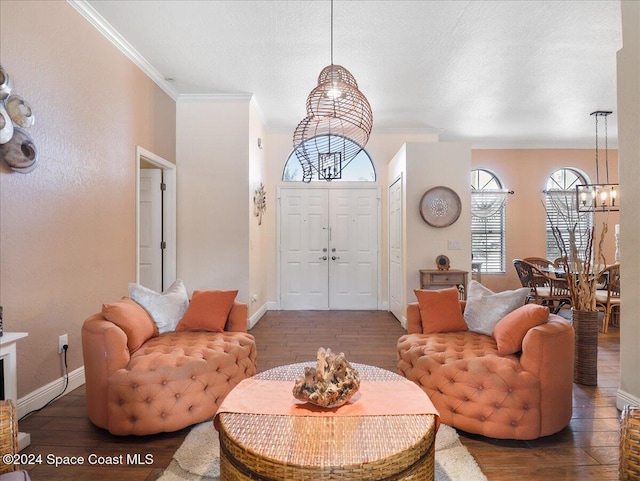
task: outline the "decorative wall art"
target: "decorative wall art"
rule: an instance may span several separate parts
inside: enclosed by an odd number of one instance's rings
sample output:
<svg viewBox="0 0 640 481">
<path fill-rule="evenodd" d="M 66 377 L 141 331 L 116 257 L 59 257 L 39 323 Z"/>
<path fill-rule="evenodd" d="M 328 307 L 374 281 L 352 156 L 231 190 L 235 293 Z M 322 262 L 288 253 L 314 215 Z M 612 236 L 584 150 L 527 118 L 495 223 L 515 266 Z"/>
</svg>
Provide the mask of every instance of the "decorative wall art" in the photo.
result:
<svg viewBox="0 0 640 481">
<path fill-rule="evenodd" d="M 430 226 L 439 228 L 450 226 L 459 218 L 461 211 L 461 200 L 457 193 L 448 187 L 439 186 L 428 190 L 424 194 L 421 199 L 419 207 L 421 217 Z"/>
<path fill-rule="evenodd" d="M 34 115 L 28 102 L 18 95 L 12 93 L 12 80 L 0 64 L 0 158 L 15 171 L 21 173 L 28 173 L 36 168 L 38 157 L 38 152 L 32 139 L 25 129 L 31 127 L 34 122 Z"/>
<path fill-rule="evenodd" d="M 254 215 L 259 218 L 259 226 L 262 222 L 262 217 L 266 209 L 266 193 L 264 185 L 261 182 L 259 186 L 255 191 L 253 199 L 254 205 Z"/>
</svg>

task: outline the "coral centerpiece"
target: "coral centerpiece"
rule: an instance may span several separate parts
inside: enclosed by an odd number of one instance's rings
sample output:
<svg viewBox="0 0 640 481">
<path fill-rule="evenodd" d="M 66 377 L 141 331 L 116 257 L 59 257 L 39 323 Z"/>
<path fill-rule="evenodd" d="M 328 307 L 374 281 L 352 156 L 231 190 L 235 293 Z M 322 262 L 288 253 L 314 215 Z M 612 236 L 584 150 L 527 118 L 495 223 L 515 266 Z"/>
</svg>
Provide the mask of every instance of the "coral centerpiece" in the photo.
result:
<svg viewBox="0 0 640 481">
<path fill-rule="evenodd" d="M 360 385 L 360 378 L 359 374 L 346 359 L 344 353 L 336 355 L 329 349 L 320 348 L 317 353 L 317 368 L 305 367 L 304 374 L 296 380 L 293 390 L 293 394 L 296 399 L 304 401 L 326 408 L 334 408 L 347 403 L 358 390 Z"/>
</svg>

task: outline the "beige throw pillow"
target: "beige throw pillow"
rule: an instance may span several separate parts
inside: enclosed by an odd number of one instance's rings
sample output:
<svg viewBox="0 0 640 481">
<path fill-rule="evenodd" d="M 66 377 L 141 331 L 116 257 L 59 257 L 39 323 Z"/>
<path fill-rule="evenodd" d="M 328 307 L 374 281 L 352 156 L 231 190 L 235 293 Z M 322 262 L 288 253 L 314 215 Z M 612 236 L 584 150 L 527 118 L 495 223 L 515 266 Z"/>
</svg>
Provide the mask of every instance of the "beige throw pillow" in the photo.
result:
<svg viewBox="0 0 640 481">
<path fill-rule="evenodd" d="M 471 280 L 468 286 L 467 301 L 464 313 L 464 318 L 467 324 L 469 330 L 475 332 L 491 336 L 495 325 L 505 316 L 516 309 L 524 305 L 530 288 L 522 288 L 495 293 L 475 280 Z"/>
<path fill-rule="evenodd" d="M 160 293 L 136 283 L 130 283 L 128 286 L 129 296 L 147 311 L 156 325 L 160 334 L 168 332 L 174 331 L 177 324 L 183 316 L 187 309 L 189 304 L 188 294 L 185 288 L 182 280 L 178 279 L 164 292 Z"/>
</svg>

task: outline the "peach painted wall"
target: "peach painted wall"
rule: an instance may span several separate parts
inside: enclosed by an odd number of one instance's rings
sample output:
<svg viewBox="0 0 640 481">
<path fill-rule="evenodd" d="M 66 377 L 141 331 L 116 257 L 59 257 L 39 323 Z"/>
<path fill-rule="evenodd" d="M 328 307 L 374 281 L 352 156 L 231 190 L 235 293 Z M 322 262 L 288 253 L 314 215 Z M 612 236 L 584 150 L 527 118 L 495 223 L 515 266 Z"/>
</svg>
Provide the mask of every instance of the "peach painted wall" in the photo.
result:
<svg viewBox="0 0 640 481">
<path fill-rule="evenodd" d="M 61 359 L 57 352 L 58 335 L 69 333 L 68 363 L 70 372 L 82 366 L 81 325 L 86 317 L 99 311 L 103 302 L 114 301 L 126 294 L 128 281 L 135 281 L 135 149 L 138 145 L 170 161 L 175 161 L 175 102 L 169 97 L 68 4 L 62 1 L 1 1 L 0 6 L 0 56 L 2 64 L 13 80 L 15 91 L 30 102 L 37 120 L 30 131 L 40 155 L 38 168 L 28 174 L 15 173 L 0 161 L 0 303 L 4 306 L 5 329 L 9 331 L 27 331 L 29 336 L 18 343 L 18 396 L 22 397 L 62 376 Z"/>
<path fill-rule="evenodd" d="M 485 168 L 495 173 L 502 181 L 505 187 L 516 192 L 508 196 L 506 215 L 506 274 L 482 274 L 482 283 L 494 291 L 517 288 L 521 286 L 512 263 L 512 259 L 533 256 L 546 258 L 545 211 L 543 205 L 546 182 L 551 173 L 562 167 L 573 167 L 585 173 L 595 182 L 595 149 L 566 149 L 479 150 L 472 150 L 472 169 Z M 614 225 L 619 223 L 619 212 L 610 212 L 608 220 L 608 232 L 605 238 L 604 254 L 608 264 L 613 262 L 615 251 Z M 613 183 L 618 182 L 618 172 L 617 151 L 609 149 L 609 181 Z M 599 240 L 601 225 L 607 214 L 597 214 L 595 219 L 596 223 L 596 236 Z M 600 181 L 604 182 L 604 167 L 601 161 Z M 600 154 L 602 162 L 603 150 Z"/>
</svg>

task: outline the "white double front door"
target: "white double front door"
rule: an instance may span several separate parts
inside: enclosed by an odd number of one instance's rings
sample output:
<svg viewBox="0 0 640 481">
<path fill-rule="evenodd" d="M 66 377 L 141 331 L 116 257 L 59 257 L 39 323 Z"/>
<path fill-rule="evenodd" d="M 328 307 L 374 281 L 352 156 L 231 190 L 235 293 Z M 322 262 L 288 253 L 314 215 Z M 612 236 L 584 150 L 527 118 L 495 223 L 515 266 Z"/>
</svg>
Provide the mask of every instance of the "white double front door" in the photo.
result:
<svg viewBox="0 0 640 481">
<path fill-rule="evenodd" d="M 379 190 L 375 188 L 284 188 L 280 189 L 279 237 L 280 269 L 280 304 L 282 309 L 378 309 L 379 221 Z"/>
</svg>

